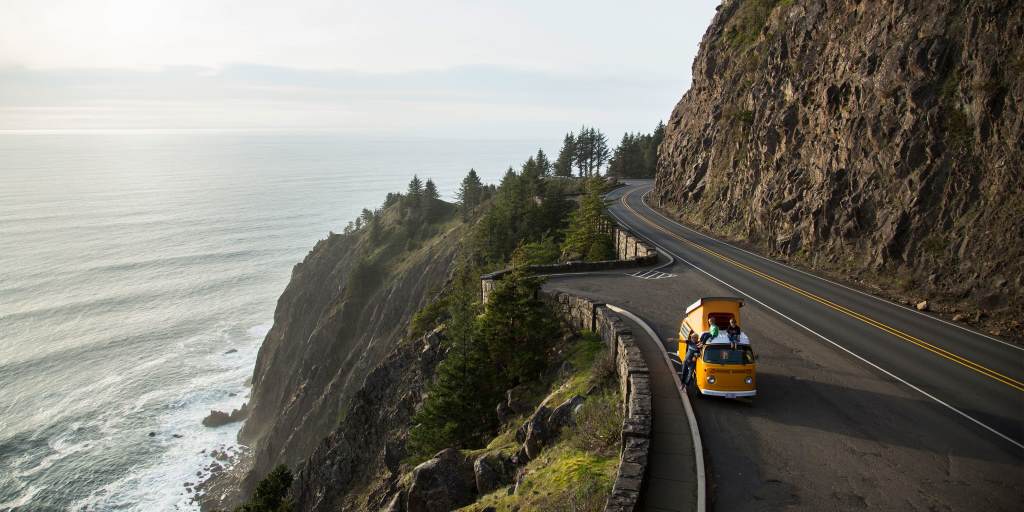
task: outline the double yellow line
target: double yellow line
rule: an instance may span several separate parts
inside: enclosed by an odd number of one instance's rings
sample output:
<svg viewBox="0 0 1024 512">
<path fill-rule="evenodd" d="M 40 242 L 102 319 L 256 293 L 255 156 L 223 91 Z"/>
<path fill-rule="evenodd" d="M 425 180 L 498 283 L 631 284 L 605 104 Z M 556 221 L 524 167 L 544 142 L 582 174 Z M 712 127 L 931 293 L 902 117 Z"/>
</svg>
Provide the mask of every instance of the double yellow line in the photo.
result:
<svg viewBox="0 0 1024 512">
<path fill-rule="evenodd" d="M 677 240 L 744 270 L 839 312 L 854 318 L 894 336 L 995 380 L 1019 391 L 1024 391 L 1024 382 L 1019 381 L 959 355 L 932 344 L 817 295 L 785 282 L 781 280 L 683 237 L 652 221 L 629 205 L 627 199 L 636 191 L 635 189 L 621 196 L 621 202 L 624 207 L 645 223 Z"/>
</svg>

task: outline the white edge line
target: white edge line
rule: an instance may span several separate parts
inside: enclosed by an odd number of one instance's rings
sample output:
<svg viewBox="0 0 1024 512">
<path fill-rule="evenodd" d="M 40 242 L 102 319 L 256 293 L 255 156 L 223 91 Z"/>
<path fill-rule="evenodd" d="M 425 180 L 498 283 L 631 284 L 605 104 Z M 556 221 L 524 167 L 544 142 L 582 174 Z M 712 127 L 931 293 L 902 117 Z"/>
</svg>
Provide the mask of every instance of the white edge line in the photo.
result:
<svg viewBox="0 0 1024 512">
<path fill-rule="evenodd" d="M 740 289 L 722 280 L 678 255 L 673 255 L 678 259 L 729 288 L 741 294 L 818 337 L 888 376 L 900 382 L 930 399 L 987 430 L 1023 450 L 1024 444 L 1018 442 L 964 412 L 894 374 L 808 327 L 782 313 Z M 671 253 L 667 249 L 652 241 L 647 241 L 666 253 Z"/>
<path fill-rule="evenodd" d="M 674 366 L 663 348 L 663 344 L 651 327 L 642 319 L 630 312 L 619 307 L 609 304 L 604 305 L 611 310 L 632 320 L 642 327 L 658 347 L 662 347 L 661 353 L 668 368 L 685 409 L 688 422 L 690 427 L 695 457 L 697 484 L 697 512 L 706 512 L 706 475 L 703 454 L 703 448 L 698 425 L 688 396 L 685 392 Z"/>
<path fill-rule="evenodd" d="M 771 263 L 787 268 L 813 278 L 827 282 L 831 284 L 890 305 L 894 305 L 905 310 L 959 329 L 969 333 L 989 339 L 1016 349 L 1024 351 L 1024 346 L 1019 346 L 941 318 L 931 315 L 922 312 L 868 293 L 829 279 L 772 259 L 737 246 L 725 241 L 717 239 L 693 229 L 667 217 L 647 203 L 646 197 L 651 191 L 651 189 L 641 195 L 641 202 L 651 211 L 663 219 L 701 237 L 730 247 Z"/>
</svg>

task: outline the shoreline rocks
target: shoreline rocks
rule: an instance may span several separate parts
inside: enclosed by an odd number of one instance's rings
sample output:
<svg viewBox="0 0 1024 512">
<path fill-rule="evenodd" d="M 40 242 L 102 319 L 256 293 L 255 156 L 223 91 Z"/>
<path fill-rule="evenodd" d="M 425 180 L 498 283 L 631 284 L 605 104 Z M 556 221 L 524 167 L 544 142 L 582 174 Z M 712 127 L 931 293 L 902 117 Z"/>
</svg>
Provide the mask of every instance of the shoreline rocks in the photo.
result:
<svg viewBox="0 0 1024 512">
<path fill-rule="evenodd" d="M 247 404 L 243 404 L 241 408 L 232 410 L 230 414 L 217 410 L 213 410 L 202 420 L 202 424 L 207 427 L 213 428 L 244 420 L 248 415 L 248 409 Z"/>
</svg>

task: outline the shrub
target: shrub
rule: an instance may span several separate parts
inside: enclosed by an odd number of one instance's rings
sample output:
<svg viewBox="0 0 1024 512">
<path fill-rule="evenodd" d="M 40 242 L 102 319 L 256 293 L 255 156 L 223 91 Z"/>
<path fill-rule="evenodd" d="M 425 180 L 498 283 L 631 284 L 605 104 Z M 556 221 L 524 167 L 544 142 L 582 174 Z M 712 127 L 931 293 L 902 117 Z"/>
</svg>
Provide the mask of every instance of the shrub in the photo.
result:
<svg viewBox="0 0 1024 512">
<path fill-rule="evenodd" d="M 293 480 L 290 470 L 284 465 L 279 465 L 267 475 L 264 479 L 259 482 L 253 495 L 248 502 L 236 508 L 234 512 L 291 512 L 293 508 L 291 501 L 286 497 Z"/>
<path fill-rule="evenodd" d="M 608 455 L 617 452 L 624 416 L 617 390 L 610 389 L 598 395 L 587 398 L 577 415 L 576 424 L 571 434 L 570 442 L 573 447 L 583 451 Z"/>
</svg>

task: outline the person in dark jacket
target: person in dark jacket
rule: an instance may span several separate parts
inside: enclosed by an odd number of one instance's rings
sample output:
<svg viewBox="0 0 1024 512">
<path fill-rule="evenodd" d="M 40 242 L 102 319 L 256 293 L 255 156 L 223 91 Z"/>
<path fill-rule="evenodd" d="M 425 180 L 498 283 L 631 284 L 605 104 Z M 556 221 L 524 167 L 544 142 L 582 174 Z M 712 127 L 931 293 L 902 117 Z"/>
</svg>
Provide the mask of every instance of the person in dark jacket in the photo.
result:
<svg viewBox="0 0 1024 512">
<path fill-rule="evenodd" d="M 688 386 L 693 377 L 696 359 L 699 355 L 701 349 L 703 345 L 702 341 L 698 339 L 696 332 L 691 332 L 687 341 L 687 348 L 683 360 L 683 386 Z"/>
<path fill-rule="evenodd" d="M 739 327 L 734 318 L 729 318 L 729 324 L 726 329 L 726 332 L 729 338 L 731 345 L 731 349 L 735 350 L 740 339 L 741 331 Z"/>
</svg>

